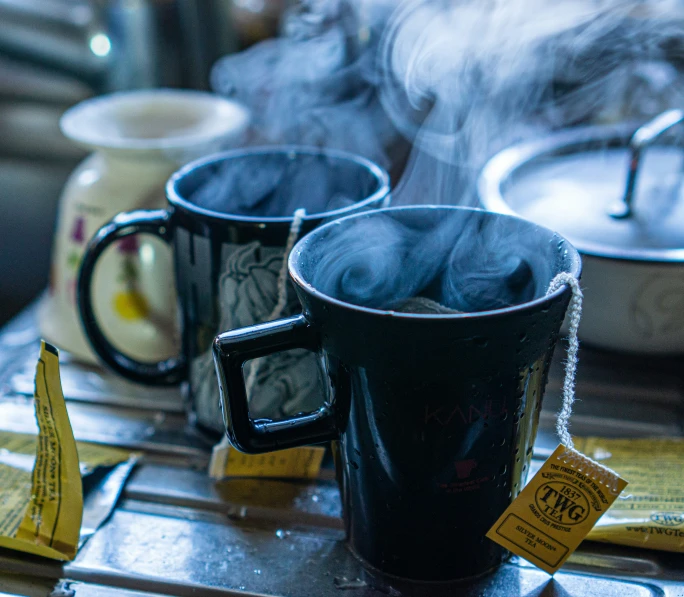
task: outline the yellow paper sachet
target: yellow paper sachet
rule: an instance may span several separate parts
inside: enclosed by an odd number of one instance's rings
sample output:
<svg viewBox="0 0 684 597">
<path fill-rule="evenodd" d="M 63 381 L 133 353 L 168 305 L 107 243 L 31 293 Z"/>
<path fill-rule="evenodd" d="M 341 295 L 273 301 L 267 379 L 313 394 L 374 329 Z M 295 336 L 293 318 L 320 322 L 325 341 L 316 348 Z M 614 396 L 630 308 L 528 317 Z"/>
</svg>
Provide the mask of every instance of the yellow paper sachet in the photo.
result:
<svg viewBox="0 0 684 597">
<path fill-rule="evenodd" d="M 627 484 L 621 477 L 606 474 L 602 469 L 578 452 L 560 445 L 513 501 L 488 532 L 487 537 L 551 574 L 555 573 L 575 550 L 615 500 Z"/>
<path fill-rule="evenodd" d="M 575 439 L 576 447 L 591 457 L 604 463 L 620 474 L 630 479 L 629 489 L 608 511 L 591 531 L 588 538 L 593 540 L 644 548 L 684 553 L 684 439 L 608 439 L 591 437 Z"/>
<path fill-rule="evenodd" d="M 32 474 L 36 458 L 38 436 L 29 434 L 0 431 L 0 542 L 5 538 L 14 536 L 22 520 L 32 494 Z M 112 467 L 128 461 L 133 464 L 138 460 L 139 454 L 107 446 L 82 442 L 76 442 L 79 457 L 81 477 L 87 475 L 99 467 Z M 105 505 L 98 501 L 98 508 L 101 512 Z M 85 538 L 81 532 L 80 543 Z"/>
<path fill-rule="evenodd" d="M 0 432 L 0 546 L 58 560 L 69 560 L 75 557 L 79 542 L 83 512 L 82 476 L 101 466 L 112 466 L 138 457 L 125 450 L 75 441 L 69 421 L 61 388 L 57 349 L 43 342 L 37 366 L 35 384 L 35 410 L 40 434 L 35 435 Z"/>
<path fill-rule="evenodd" d="M 83 506 L 82 486 L 77 449 L 69 421 L 61 388 L 57 349 L 42 341 L 36 372 L 35 411 L 39 428 L 28 503 L 18 527 L 4 529 L 8 534 L 0 538 L 0 546 L 60 560 L 73 559 L 77 550 Z M 15 502 L 12 518 L 16 518 L 20 504 Z"/>
<path fill-rule="evenodd" d="M 310 446 L 293 448 L 265 454 L 250 455 L 240 452 L 231 446 L 225 437 L 221 442 L 214 447 L 209 468 L 209 476 L 218 480 L 228 477 L 261 477 L 299 479 L 314 479 L 318 477 L 325 452 L 324 447 Z"/>
</svg>

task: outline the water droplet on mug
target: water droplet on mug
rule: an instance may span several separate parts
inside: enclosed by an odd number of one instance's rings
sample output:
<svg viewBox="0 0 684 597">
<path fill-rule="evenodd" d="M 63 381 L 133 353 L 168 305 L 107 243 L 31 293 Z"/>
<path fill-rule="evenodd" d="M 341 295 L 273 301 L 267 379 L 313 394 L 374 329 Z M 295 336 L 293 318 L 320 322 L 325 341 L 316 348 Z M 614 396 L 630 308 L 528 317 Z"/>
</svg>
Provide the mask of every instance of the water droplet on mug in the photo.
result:
<svg viewBox="0 0 684 597">
<path fill-rule="evenodd" d="M 356 470 L 358 470 L 359 469 L 359 465 L 354 461 L 349 460 L 351 461 L 349 461 L 350 466 Z"/>
</svg>

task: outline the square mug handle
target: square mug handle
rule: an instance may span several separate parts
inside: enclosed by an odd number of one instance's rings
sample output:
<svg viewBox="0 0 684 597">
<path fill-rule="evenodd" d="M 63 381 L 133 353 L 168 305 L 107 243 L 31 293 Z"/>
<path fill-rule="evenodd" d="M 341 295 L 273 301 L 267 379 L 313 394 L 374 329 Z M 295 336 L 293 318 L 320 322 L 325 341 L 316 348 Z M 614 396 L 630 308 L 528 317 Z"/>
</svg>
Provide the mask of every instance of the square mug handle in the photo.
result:
<svg viewBox="0 0 684 597">
<path fill-rule="evenodd" d="M 223 409 L 223 415 L 229 441 L 240 451 L 253 454 L 275 451 L 305 445 L 325 442 L 337 439 L 346 426 L 351 396 L 349 377 L 344 370 L 330 377 L 332 392 L 331 400 L 312 413 L 298 415 L 279 421 L 264 419 L 252 420 L 249 415 L 247 395 L 243 371 L 244 362 L 282 351 L 299 348 L 318 353 L 320 349 L 319 335 L 302 314 L 294 316 L 226 332 L 217 336 L 213 345 L 213 352 Z"/>
</svg>

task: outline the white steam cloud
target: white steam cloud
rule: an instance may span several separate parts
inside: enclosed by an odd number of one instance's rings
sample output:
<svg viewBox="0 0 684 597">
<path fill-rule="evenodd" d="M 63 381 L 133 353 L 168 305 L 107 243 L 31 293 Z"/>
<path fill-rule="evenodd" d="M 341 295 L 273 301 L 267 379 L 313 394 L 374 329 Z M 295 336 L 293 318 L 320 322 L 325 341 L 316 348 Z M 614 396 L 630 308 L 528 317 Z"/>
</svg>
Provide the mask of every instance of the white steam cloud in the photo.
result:
<svg viewBox="0 0 684 597">
<path fill-rule="evenodd" d="M 395 182 L 394 204 L 473 204 L 474 180 L 486 160 L 505 145 L 558 128 L 581 123 L 647 118 L 684 102 L 684 9 L 681 0 L 404 0 L 303 0 L 284 18 L 281 38 L 261 43 L 242 53 L 224 58 L 213 70 L 212 87 L 245 103 L 255 113 L 255 143 L 300 143 L 346 149 L 363 155 L 390 169 Z"/>
<path fill-rule="evenodd" d="M 487 159 L 507 145 L 552 129 L 584 122 L 651 116 L 671 105 L 680 105 L 684 96 L 683 80 L 674 63 L 681 59 L 684 22 L 677 19 L 676 2 L 641 2 L 573 0 L 470 0 L 457 2 L 410 0 L 392 15 L 381 41 L 379 63 L 382 71 L 381 100 L 393 123 L 412 140 L 415 148 L 395 196 L 403 203 L 460 203 L 472 200 L 473 181 Z"/>
<path fill-rule="evenodd" d="M 517 141 L 573 125 L 621 120 L 645 120 L 666 109 L 684 105 L 684 0 L 393 0 L 303 0 L 284 18 L 282 36 L 220 61 L 213 70 L 213 88 L 245 103 L 254 112 L 255 142 L 312 144 L 348 150 L 365 156 L 389 168 L 393 178 L 392 204 L 476 204 L 475 183 L 481 168 L 494 153 Z M 455 218 L 448 227 L 412 228 L 391 219 L 373 218 L 331 236 L 328 256 L 322 255 L 320 284 L 340 299 L 383 309 L 417 296 L 433 300 L 446 308 L 467 311 L 497 308 L 538 296 L 545 277 L 546 258 L 526 249 L 526 238 L 483 233 Z"/>
</svg>

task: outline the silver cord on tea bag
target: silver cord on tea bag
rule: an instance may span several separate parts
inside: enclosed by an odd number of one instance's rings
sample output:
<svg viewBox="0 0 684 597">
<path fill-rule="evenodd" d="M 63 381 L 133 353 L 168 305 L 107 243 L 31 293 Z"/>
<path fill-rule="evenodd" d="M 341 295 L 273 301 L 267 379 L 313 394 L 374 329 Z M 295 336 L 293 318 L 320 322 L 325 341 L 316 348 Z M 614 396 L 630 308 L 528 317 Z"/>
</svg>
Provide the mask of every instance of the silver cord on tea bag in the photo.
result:
<svg viewBox="0 0 684 597">
<path fill-rule="evenodd" d="M 613 494 L 618 493 L 618 482 L 619 476 L 610 468 L 577 451 L 569 431 L 569 423 L 575 398 L 575 383 L 578 360 L 578 351 L 579 347 L 578 332 L 582 311 L 582 305 L 583 295 L 577 278 L 570 273 L 562 272 L 555 276 L 551 282 L 547 291 L 547 296 L 565 285 L 571 286 L 572 294 L 567 315 L 569 322 L 567 359 L 565 365 L 565 375 L 563 385 L 563 399 L 561 409 L 557 416 L 556 431 L 561 443 L 567 449 L 562 460 L 567 463 L 571 463 L 578 471 L 583 472 L 583 468 L 589 473 L 591 477 L 608 487 Z"/>
<path fill-rule="evenodd" d="M 568 346 L 563 387 L 563 401 L 561 410 L 557 416 L 556 430 L 561 443 L 569 449 L 574 449 L 574 444 L 568 429 L 573 406 L 575 399 L 575 382 L 578 359 L 579 342 L 578 337 L 578 329 L 581 317 L 583 294 L 576 277 L 569 273 L 564 272 L 557 275 L 551 282 L 546 295 L 553 293 L 564 285 L 570 285 L 572 292 L 572 297 L 569 304 L 567 316 L 569 320 Z"/>
<path fill-rule="evenodd" d="M 277 284 L 278 296 L 278 300 L 274 308 L 269 317 L 269 321 L 280 317 L 287 303 L 288 258 L 294 246 L 298 239 L 304 217 L 306 216 L 306 211 L 303 207 L 295 211 L 284 250 L 283 263 L 279 273 Z"/>
<path fill-rule="evenodd" d="M 294 212 L 288 236 L 283 254 L 283 260 L 277 281 L 277 303 L 269 315 L 267 321 L 271 321 L 280 317 L 287 304 L 288 259 L 293 247 L 297 241 L 299 236 L 303 220 L 306 215 L 306 211 L 303 207 Z M 248 397 L 250 396 L 259 370 L 259 359 L 256 359 L 251 365 L 249 374 L 245 383 L 246 391 Z"/>
</svg>

